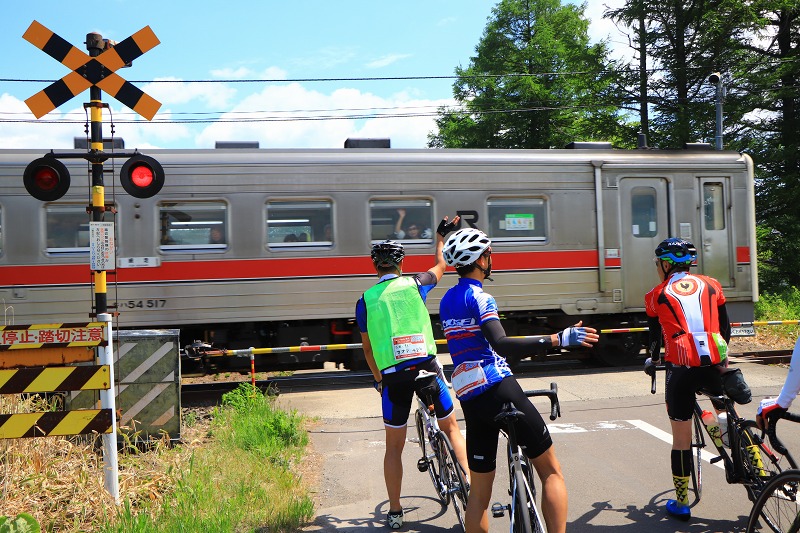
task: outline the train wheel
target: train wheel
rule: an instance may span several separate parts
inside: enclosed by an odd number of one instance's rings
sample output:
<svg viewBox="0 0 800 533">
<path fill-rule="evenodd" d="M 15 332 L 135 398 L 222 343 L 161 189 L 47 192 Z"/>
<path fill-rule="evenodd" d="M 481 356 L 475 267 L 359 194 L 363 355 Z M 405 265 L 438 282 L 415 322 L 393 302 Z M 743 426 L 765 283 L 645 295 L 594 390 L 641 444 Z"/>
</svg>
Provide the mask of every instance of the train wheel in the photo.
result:
<svg viewBox="0 0 800 533">
<path fill-rule="evenodd" d="M 601 335 L 600 340 L 597 344 L 591 351 L 595 359 L 604 364 L 610 366 L 625 366 L 639 363 L 641 358 L 640 353 L 641 349 L 645 347 L 646 339 L 639 334 L 631 333 L 625 333 L 621 334 L 615 334 Z"/>
</svg>

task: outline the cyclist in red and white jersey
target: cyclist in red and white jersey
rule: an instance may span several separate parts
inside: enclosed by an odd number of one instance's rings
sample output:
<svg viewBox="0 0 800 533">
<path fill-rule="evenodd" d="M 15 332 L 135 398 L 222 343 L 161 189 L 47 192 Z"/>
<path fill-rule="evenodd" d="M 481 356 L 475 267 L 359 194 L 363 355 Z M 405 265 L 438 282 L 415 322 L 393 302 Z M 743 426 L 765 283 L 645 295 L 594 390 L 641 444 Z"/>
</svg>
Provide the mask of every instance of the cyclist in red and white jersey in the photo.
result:
<svg viewBox="0 0 800 533">
<path fill-rule="evenodd" d="M 696 248 L 687 240 L 669 237 L 656 247 L 654 259 L 661 283 L 645 295 L 645 307 L 649 320 L 649 357 L 646 363 L 646 370 L 649 374 L 653 364 L 659 364 L 662 342 L 665 341 L 666 378 L 665 397 L 673 435 L 671 462 L 676 498 L 668 500 L 666 506 L 668 514 L 687 521 L 691 516 L 688 500 L 688 486 L 692 468 L 691 438 L 693 433 L 691 423 L 695 401 L 695 392 L 701 388 L 707 389 L 716 394 L 722 394 L 721 370 L 727 366 L 727 344 L 730 338 L 730 324 L 725 305 L 725 297 L 719 282 L 715 279 L 704 275 L 690 274 L 689 270 L 697 255 Z"/>
</svg>

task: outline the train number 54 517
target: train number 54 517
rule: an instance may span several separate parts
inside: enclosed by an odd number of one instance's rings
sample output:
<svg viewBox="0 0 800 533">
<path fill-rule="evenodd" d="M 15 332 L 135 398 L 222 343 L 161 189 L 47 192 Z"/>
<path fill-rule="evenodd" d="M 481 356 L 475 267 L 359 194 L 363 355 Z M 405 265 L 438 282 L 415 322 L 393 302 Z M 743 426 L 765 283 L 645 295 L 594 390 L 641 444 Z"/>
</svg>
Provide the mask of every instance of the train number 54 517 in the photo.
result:
<svg viewBox="0 0 800 533">
<path fill-rule="evenodd" d="M 166 299 L 148 299 L 146 300 L 130 300 L 122 302 L 120 306 L 130 309 L 157 308 L 164 308 L 166 304 Z"/>
</svg>

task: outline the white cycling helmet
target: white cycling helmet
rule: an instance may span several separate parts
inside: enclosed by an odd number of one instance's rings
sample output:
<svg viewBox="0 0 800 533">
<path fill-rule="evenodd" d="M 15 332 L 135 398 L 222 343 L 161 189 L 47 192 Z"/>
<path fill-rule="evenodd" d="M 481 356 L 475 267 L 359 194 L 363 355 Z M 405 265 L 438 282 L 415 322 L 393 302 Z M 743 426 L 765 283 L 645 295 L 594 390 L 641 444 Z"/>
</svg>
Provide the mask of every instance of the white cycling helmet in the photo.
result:
<svg viewBox="0 0 800 533">
<path fill-rule="evenodd" d="M 449 237 L 444 245 L 443 251 L 443 255 L 447 265 L 456 267 L 456 268 L 472 264 L 491 246 L 491 241 L 482 231 L 472 228 L 467 228 L 459 230 Z"/>
</svg>

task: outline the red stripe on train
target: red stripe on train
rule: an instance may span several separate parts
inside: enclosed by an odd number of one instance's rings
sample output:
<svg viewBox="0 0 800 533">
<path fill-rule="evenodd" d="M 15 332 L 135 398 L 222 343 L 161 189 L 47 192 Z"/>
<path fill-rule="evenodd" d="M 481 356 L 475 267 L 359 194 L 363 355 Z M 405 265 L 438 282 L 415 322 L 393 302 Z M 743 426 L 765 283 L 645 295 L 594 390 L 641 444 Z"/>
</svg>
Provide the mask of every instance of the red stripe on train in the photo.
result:
<svg viewBox="0 0 800 533">
<path fill-rule="evenodd" d="M 286 278 L 371 275 L 375 273 L 368 256 L 350 257 L 316 257 L 238 260 L 178 261 L 163 260 L 159 267 L 118 269 L 116 277 L 110 276 L 108 282 L 167 282 L 201 280 Z M 596 251 L 591 250 L 569 251 L 513 252 L 493 252 L 493 271 L 498 272 L 514 270 L 595 269 L 598 265 Z M 54 264 L 55 265 L 0 266 L 0 286 L 24 285 L 48 285 L 91 284 L 93 280 L 88 265 Z M 404 262 L 404 272 L 420 272 L 429 269 L 434 263 L 432 255 L 409 255 Z M 606 267 L 617 269 L 620 265 L 620 258 L 606 259 Z"/>
</svg>

